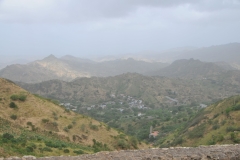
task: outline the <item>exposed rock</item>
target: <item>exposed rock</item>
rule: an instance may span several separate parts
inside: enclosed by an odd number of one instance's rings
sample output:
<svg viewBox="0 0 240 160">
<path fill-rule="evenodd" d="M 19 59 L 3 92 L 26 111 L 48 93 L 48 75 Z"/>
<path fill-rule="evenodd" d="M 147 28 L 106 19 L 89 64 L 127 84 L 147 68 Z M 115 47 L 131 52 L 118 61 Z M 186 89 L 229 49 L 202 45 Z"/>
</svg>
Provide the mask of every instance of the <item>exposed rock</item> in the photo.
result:
<svg viewBox="0 0 240 160">
<path fill-rule="evenodd" d="M 237 145 L 206 146 L 202 146 L 194 148 L 186 147 L 169 148 L 157 149 L 135 150 L 118 151 L 108 152 L 101 152 L 94 154 L 89 155 L 69 156 L 49 157 L 37 158 L 33 156 L 25 156 L 21 158 L 16 157 L 8 158 L 3 159 L 6 160 L 13 160 L 17 159 L 26 160 L 34 160 L 32 159 L 39 160 L 240 160 L 240 144 L 235 144 Z"/>
</svg>

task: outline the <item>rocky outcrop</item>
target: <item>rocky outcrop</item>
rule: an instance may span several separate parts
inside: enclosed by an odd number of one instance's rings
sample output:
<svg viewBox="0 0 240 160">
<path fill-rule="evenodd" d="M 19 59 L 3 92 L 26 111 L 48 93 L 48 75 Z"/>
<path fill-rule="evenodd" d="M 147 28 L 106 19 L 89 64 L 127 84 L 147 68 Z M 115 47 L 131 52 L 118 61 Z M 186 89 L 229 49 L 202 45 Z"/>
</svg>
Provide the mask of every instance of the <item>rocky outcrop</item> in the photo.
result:
<svg viewBox="0 0 240 160">
<path fill-rule="evenodd" d="M 112 151 L 114 152 L 101 152 L 94 154 L 75 156 L 68 156 L 52 157 L 48 157 L 38 158 L 31 156 L 25 156 L 21 158 L 15 157 L 3 159 L 0 158 L 0 160 L 31 160 L 35 159 L 36 160 L 240 160 L 240 145 L 223 145 L 219 146 L 215 145 L 217 146 L 202 146 L 194 148 L 187 147 L 171 148 L 154 149 L 138 150 Z"/>
</svg>

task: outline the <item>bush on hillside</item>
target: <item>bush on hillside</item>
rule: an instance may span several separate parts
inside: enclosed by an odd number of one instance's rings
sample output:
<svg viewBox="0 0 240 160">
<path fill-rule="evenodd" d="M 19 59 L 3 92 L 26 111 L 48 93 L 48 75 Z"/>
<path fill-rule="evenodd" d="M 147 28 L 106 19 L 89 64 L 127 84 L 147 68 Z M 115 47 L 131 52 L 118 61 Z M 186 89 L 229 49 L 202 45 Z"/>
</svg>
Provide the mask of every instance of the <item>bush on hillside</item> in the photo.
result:
<svg viewBox="0 0 240 160">
<path fill-rule="evenodd" d="M 10 98 L 15 101 L 18 100 L 18 95 L 12 95 Z"/>
<path fill-rule="evenodd" d="M 34 150 L 32 147 L 28 146 L 26 148 L 27 153 L 28 152 L 33 152 Z"/>
<path fill-rule="evenodd" d="M 240 110 L 240 104 L 233 106 L 232 109 L 234 111 Z"/>
<path fill-rule="evenodd" d="M 194 138 L 199 138 L 203 137 L 205 130 L 205 125 L 201 125 L 196 127 L 189 133 L 189 138 L 193 139 Z"/>
<path fill-rule="evenodd" d="M 10 98 L 15 101 L 17 100 L 24 101 L 26 100 L 27 96 L 22 94 L 18 95 L 14 94 L 13 96 L 12 94 Z"/>
<path fill-rule="evenodd" d="M 70 152 L 69 149 L 64 149 L 63 152 L 65 153 L 69 153 Z"/>
<path fill-rule="evenodd" d="M 17 115 L 13 114 L 10 116 L 11 119 L 16 120 L 17 119 Z"/>
<path fill-rule="evenodd" d="M 14 136 L 13 135 L 8 133 L 4 133 L 2 136 L 3 139 L 10 140 L 14 139 Z"/>
<path fill-rule="evenodd" d="M 10 109 L 11 108 L 17 109 L 19 107 L 13 102 L 12 101 L 9 105 Z"/>
<path fill-rule="evenodd" d="M 47 119 L 42 119 L 42 122 L 45 123 L 49 122 L 49 120 Z"/>
<path fill-rule="evenodd" d="M 84 154 L 84 151 L 80 150 L 79 150 L 72 151 L 76 154 Z"/>
<path fill-rule="evenodd" d="M 52 149 L 48 147 L 45 147 L 41 150 L 43 151 L 52 152 Z"/>
</svg>

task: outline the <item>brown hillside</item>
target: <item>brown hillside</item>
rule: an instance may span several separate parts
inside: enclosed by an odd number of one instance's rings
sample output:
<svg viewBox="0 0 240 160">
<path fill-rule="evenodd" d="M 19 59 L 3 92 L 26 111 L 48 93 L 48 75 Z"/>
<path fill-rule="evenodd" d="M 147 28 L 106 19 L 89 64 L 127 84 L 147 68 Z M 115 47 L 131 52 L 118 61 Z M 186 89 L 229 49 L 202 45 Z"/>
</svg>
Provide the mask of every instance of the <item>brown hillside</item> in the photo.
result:
<svg viewBox="0 0 240 160">
<path fill-rule="evenodd" d="M 75 113 L 67 110 L 47 100 L 37 96 L 33 95 L 9 81 L 1 78 L 0 81 L 0 118 L 7 120 L 18 126 L 39 132 L 45 133 L 46 132 L 53 134 L 60 138 L 64 140 L 69 140 L 73 142 L 82 144 L 87 145 L 93 145 L 93 139 L 108 145 L 109 149 L 117 149 L 118 147 L 116 142 L 118 135 L 122 134 L 113 129 L 109 129 L 106 125 L 91 118 L 81 115 Z M 23 97 L 27 98 L 24 100 L 20 100 L 20 98 L 14 101 L 14 96 Z M 10 107 L 11 102 L 15 104 L 18 107 Z M 12 114 L 16 116 L 16 119 L 11 118 Z M 129 137 L 124 137 L 127 139 Z M 32 123 L 32 125 L 28 124 Z"/>
</svg>

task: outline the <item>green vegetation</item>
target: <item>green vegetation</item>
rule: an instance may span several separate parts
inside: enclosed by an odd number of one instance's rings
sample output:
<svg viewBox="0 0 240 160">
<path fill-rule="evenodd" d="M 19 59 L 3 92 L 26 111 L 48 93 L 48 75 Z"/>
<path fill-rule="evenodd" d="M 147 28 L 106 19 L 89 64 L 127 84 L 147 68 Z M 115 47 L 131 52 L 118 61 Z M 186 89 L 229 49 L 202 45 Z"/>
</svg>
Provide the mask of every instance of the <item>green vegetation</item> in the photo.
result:
<svg viewBox="0 0 240 160">
<path fill-rule="evenodd" d="M 10 116 L 11 119 L 16 120 L 17 119 L 17 115 L 13 114 Z"/>
<path fill-rule="evenodd" d="M 239 133 L 240 129 L 239 124 L 240 126 L 240 118 L 239 120 L 240 112 L 239 108 L 240 104 L 240 96 L 235 96 L 223 100 L 216 103 L 210 106 L 199 112 L 196 116 L 192 118 L 181 128 L 180 127 L 160 141 L 161 147 L 182 145 L 180 146 L 189 146 L 208 145 L 223 144 L 236 143 L 240 143 L 240 135 Z"/>
<path fill-rule="evenodd" d="M 19 100 L 20 101 L 25 101 L 27 97 L 26 95 L 22 94 L 16 95 L 18 94 L 13 94 L 12 96 L 11 94 L 11 98 L 10 96 L 11 100 L 15 101 Z"/>
<path fill-rule="evenodd" d="M 10 108 L 17 109 L 19 107 L 13 102 L 12 101 L 9 105 Z"/>
<path fill-rule="evenodd" d="M 21 131 L 23 132 L 19 135 L 14 136 L 13 134 L 7 133 L 0 135 L 0 144 L 2 148 L 7 151 L 6 155 L 4 154 L 0 156 L 5 156 L 9 153 L 13 155 L 17 155 L 21 156 L 26 155 L 45 156 L 52 152 L 55 152 L 59 154 L 63 154 L 72 153 L 76 155 L 85 153 L 86 152 L 93 152 L 94 148 L 84 146 L 75 144 L 69 142 L 61 141 L 58 140 L 53 138 L 49 138 L 40 134 L 32 133 L 31 133 L 27 131 Z"/>
<path fill-rule="evenodd" d="M 1 111 L 0 116 L 0 157 L 18 156 L 20 157 L 24 155 L 33 155 L 38 157 L 47 156 L 72 155 L 87 153 L 92 153 L 104 150 L 105 151 L 120 149 L 118 145 L 119 135 L 122 133 L 114 129 L 107 130 L 107 125 L 101 122 L 99 122 L 87 116 L 80 115 L 64 108 L 49 101 L 43 98 L 39 98 L 12 84 L 10 84 L 5 80 L 0 78 L 0 83 L 1 87 L 0 92 L 2 98 L 0 107 Z M 134 140 L 130 141 L 130 137 L 126 136 L 124 138 L 129 150 L 135 148 L 136 144 Z M 95 141 L 91 141 L 90 137 L 94 137 Z M 138 142 L 136 147 L 139 147 Z M 64 130 L 68 132 L 63 133 Z"/>
</svg>

